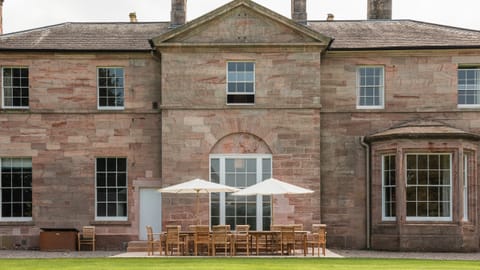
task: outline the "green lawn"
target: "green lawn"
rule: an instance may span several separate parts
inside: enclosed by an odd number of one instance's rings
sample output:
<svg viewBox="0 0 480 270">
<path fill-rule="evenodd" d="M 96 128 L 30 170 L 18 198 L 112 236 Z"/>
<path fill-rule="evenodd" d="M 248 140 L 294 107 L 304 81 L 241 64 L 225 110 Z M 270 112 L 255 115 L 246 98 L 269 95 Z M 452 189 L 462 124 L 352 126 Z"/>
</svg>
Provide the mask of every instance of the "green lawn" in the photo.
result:
<svg viewBox="0 0 480 270">
<path fill-rule="evenodd" d="M 78 269 L 91 269 L 95 270 L 112 269 L 138 270 L 147 269 L 152 269 L 173 270 L 177 269 L 186 270 L 190 269 L 195 270 L 213 270 L 217 269 L 240 270 L 251 270 L 255 269 L 270 270 L 309 270 L 313 269 L 354 270 L 360 269 L 371 270 L 381 270 L 438 269 L 458 270 L 467 269 L 480 269 L 480 261 L 450 261 L 428 260 L 396 259 L 337 259 L 315 258 L 200 258 L 96 258 L 76 258 L 74 259 L 0 259 L 0 269 L 11 270 L 29 269 L 42 270 L 63 269 L 61 270 Z"/>
</svg>

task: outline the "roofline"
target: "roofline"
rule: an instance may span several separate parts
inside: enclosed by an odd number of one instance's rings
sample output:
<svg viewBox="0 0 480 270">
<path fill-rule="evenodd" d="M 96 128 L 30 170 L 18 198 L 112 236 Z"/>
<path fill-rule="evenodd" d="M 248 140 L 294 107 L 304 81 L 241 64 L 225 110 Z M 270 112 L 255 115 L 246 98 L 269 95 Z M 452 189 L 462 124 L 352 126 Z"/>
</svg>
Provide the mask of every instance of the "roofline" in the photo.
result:
<svg viewBox="0 0 480 270">
<path fill-rule="evenodd" d="M 6 33 L 0 35 L 0 38 L 20 34 L 22 34 L 35 31 L 44 30 L 57 27 L 66 25 L 79 24 L 87 24 L 91 25 L 98 24 L 112 24 L 110 25 L 119 24 L 162 24 L 162 23 L 166 24 L 170 24 L 170 22 L 168 21 L 151 21 L 147 22 L 138 22 L 134 23 L 128 22 L 64 22 L 56 24 L 49 25 L 28 29 L 22 30 L 14 32 Z"/>
<path fill-rule="evenodd" d="M 333 48 L 329 46 L 328 51 L 354 52 L 357 51 L 385 51 L 402 50 L 406 51 L 407 50 L 440 50 L 463 49 L 480 49 L 480 44 L 478 45 L 442 45 L 436 46 L 432 45 L 430 46 L 402 46 L 380 47 L 371 47 L 349 48 Z"/>
<path fill-rule="evenodd" d="M 480 141 L 480 136 L 475 134 L 469 133 L 463 133 L 457 132 L 459 133 L 411 133 L 393 134 L 374 136 L 369 136 L 365 137 L 365 141 L 368 143 L 398 139 L 458 139 L 465 139 L 475 141 Z"/>
<path fill-rule="evenodd" d="M 0 48 L 0 52 L 98 52 L 96 53 L 105 52 L 112 52 L 117 53 L 122 52 L 126 53 L 139 52 L 150 52 L 153 50 L 151 49 L 140 49 L 136 50 L 118 49 L 36 49 L 28 48 L 24 49 L 14 48 Z"/>
<path fill-rule="evenodd" d="M 425 24 L 438 27 L 443 27 L 447 28 L 460 30 L 465 31 L 469 31 L 473 32 L 478 33 L 480 32 L 480 29 L 473 29 L 460 27 L 435 23 L 410 19 L 387 19 L 371 20 L 366 19 L 362 20 L 335 20 L 331 21 L 325 20 L 310 20 L 306 22 L 308 23 L 312 23 L 316 22 L 321 23 L 325 23 L 346 22 L 411 22 Z"/>
</svg>

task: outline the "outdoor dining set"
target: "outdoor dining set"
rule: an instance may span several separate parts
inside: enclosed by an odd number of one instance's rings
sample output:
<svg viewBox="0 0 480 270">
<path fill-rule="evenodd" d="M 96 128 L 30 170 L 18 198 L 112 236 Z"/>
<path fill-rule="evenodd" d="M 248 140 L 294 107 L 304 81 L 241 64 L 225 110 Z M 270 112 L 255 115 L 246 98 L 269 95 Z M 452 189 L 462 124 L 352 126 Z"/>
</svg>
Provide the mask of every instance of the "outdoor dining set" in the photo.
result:
<svg viewBox="0 0 480 270">
<path fill-rule="evenodd" d="M 303 224 L 296 224 L 278 225 L 274 223 L 273 207 L 271 205 L 271 223 L 270 230 L 262 231 L 250 230 L 250 225 L 236 225 L 233 229 L 228 225 L 193 225 L 184 230 L 178 225 L 167 225 L 165 232 L 154 233 L 151 226 L 146 226 L 148 246 L 148 255 L 153 255 L 155 250 L 159 251 L 160 255 L 200 255 L 215 256 L 219 250 L 225 255 L 244 255 L 248 256 L 252 254 L 259 255 L 263 254 L 276 255 L 295 255 L 300 249 L 305 257 L 311 247 L 313 256 L 316 248 L 320 256 L 320 248 L 324 257 L 326 246 L 326 224 L 312 224 L 312 231 L 305 231 Z M 175 185 L 159 189 L 161 193 L 196 193 L 196 215 L 198 220 L 199 204 L 199 193 L 232 192 L 234 196 L 266 195 L 271 196 L 281 194 L 308 194 L 314 192 L 273 178 L 270 178 L 251 186 L 240 189 L 200 179 L 196 179 Z"/>
<path fill-rule="evenodd" d="M 195 225 L 189 226 L 188 230 L 183 231 L 179 225 L 168 225 L 165 232 L 158 233 L 154 233 L 151 226 L 146 226 L 148 246 L 148 255 L 154 255 L 157 250 L 160 255 L 170 256 L 173 255 L 177 256 L 190 255 L 215 256 L 219 254 L 234 256 L 239 255 L 249 256 L 250 255 L 296 255 L 300 250 L 305 257 L 310 249 L 315 256 L 315 249 L 320 256 L 320 248 L 325 257 L 326 243 L 326 224 L 314 224 L 311 231 L 305 231 L 302 224 L 292 224 L 290 225 L 272 225 L 270 230 L 266 231 L 253 231 L 249 230 L 250 225 L 236 225 L 235 230 L 230 230 L 230 225 L 215 225 L 211 227 L 208 225 Z"/>
</svg>

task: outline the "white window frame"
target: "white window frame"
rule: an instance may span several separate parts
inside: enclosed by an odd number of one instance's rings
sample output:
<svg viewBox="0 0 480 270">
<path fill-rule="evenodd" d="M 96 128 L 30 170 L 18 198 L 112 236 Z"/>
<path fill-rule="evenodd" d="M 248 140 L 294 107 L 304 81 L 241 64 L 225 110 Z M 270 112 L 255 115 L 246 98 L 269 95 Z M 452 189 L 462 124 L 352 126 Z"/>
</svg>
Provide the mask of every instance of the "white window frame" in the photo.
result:
<svg viewBox="0 0 480 270">
<path fill-rule="evenodd" d="M 357 66 L 356 71 L 356 108 L 359 109 L 384 109 L 385 105 L 385 71 L 385 67 L 381 65 L 364 65 L 360 66 Z M 360 103 L 361 95 L 360 97 L 361 89 L 361 81 L 360 70 L 366 68 L 381 68 L 382 72 L 381 73 L 381 85 L 377 87 L 379 87 L 379 105 L 361 105 Z"/>
<path fill-rule="evenodd" d="M 458 108 L 467 108 L 465 109 L 472 108 L 480 108 L 480 66 L 459 66 L 457 69 L 457 104 Z M 476 87 L 478 88 L 477 91 L 477 103 L 475 104 L 460 104 L 458 99 L 459 99 L 460 84 L 459 81 L 460 80 L 459 75 L 460 70 L 468 70 L 466 69 L 473 70 L 477 70 L 478 74 L 477 82 Z"/>
<path fill-rule="evenodd" d="M 263 168 L 262 163 L 263 159 L 270 159 L 271 176 L 273 174 L 272 159 L 272 155 L 268 154 L 211 154 L 209 158 L 209 168 L 211 168 L 211 159 L 220 159 L 220 165 L 219 180 L 220 184 L 225 184 L 225 159 L 238 159 L 255 158 L 257 163 L 256 179 L 257 183 L 263 181 L 262 178 Z M 263 195 L 257 195 L 256 202 L 256 225 L 258 231 L 263 230 Z M 220 194 L 220 225 L 225 225 L 226 218 L 225 207 L 226 197 L 224 192 Z M 209 205 L 209 214 L 211 211 L 211 199 Z M 209 223 L 211 223 L 211 219 L 209 219 Z M 210 171 L 209 173 L 210 177 L 211 175 Z M 270 202 L 273 204 L 273 201 Z"/>
<path fill-rule="evenodd" d="M 97 156 L 99 157 L 95 157 L 95 209 L 95 221 L 128 221 L 129 206 L 128 203 L 128 161 L 127 157 L 109 157 Z M 97 180 L 97 160 L 100 158 L 104 158 L 106 159 L 113 158 L 117 159 L 122 158 L 126 160 L 126 172 L 125 170 L 126 176 L 126 216 L 98 216 L 97 210 L 98 206 L 97 191 Z M 118 200 L 116 202 L 118 205 Z M 118 170 L 115 172 L 118 173 Z"/>
<path fill-rule="evenodd" d="M 2 101 L 2 108 L 7 109 L 15 109 L 22 110 L 29 109 L 30 107 L 30 97 L 31 93 L 30 88 L 30 70 L 28 66 L 5 66 L 1 68 L 1 75 Z M 29 83 L 28 87 L 28 92 L 29 106 L 6 106 L 5 103 L 5 98 L 4 79 L 4 69 L 27 69 L 29 73 L 28 79 Z"/>
<path fill-rule="evenodd" d="M 226 93 L 227 97 L 226 104 L 229 105 L 241 105 L 239 106 L 248 105 L 255 105 L 256 101 L 256 61 L 242 60 L 234 61 L 236 60 L 226 61 Z M 253 82 L 252 80 L 253 86 L 253 91 L 252 93 L 248 92 L 229 92 L 229 86 L 228 88 L 229 80 L 229 72 L 228 67 L 229 63 L 252 63 L 253 65 Z M 254 102 L 252 103 L 229 103 L 228 100 L 228 96 L 230 95 L 253 95 L 254 97 Z M 237 82 L 239 81 L 234 81 Z M 244 81 L 247 82 L 249 81 Z"/>
<path fill-rule="evenodd" d="M 406 153 L 404 156 L 404 164 L 405 180 L 404 178 L 405 186 L 405 192 L 407 192 L 407 188 L 409 187 L 408 182 L 407 175 L 408 177 L 407 170 L 408 170 L 407 163 L 407 157 L 410 155 L 416 155 L 414 156 L 423 155 L 449 155 L 450 162 L 449 167 L 450 165 L 449 175 L 450 179 L 449 190 L 450 190 L 449 195 L 449 217 L 422 217 L 406 216 L 406 221 L 453 221 L 453 215 L 452 213 L 453 209 L 453 199 L 452 201 L 453 195 L 453 166 L 452 153 L 441 152 L 429 153 L 415 153 Z M 405 206 L 405 212 L 407 212 L 407 203 L 408 201 L 406 197 Z M 411 185 L 414 186 L 419 186 L 417 185 Z M 437 185 L 440 186 L 442 185 Z"/>
<path fill-rule="evenodd" d="M 97 90 L 97 109 L 100 110 L 109 110 L 113 111 L 120 110 L 124 110 L 125 108 L 125 93 L 126 86 L 125 75 L 125 69 L 124 67 L 116 66 L 98 66 L 96 69 L 96 74 L 97 74 L 96 78 Z M 122 69 L 123 73 L 123 106 L 101 106 L 100 103 L 100 92 L 99 73 L 100 69 Z"/>
<path fill-rule="evenodd" d="M 385 215 L 386 211 L 386 200 L 385 202 L 386 194 L 386 188 L 391 188 L 393 187 L 396 193 L 397 183 L 397 179 L 395 179 L 395 185 L 385 185 L 385 157 L 390 156 L 391 158 L 393 157 L 396 161 L 396 155 L 394 154 L 386 154 L 381 156 L 382 160 L 382 170 L 381 168 L 382 174 L 382 221 L 394 221 L 396 220 L 396 216 L 387 216 Z M 399 200 L 395 200 L 395 205 L 397 205 Z M 395 174 L 396 172 L 396 166 L 395 168 Z"/>
<path fill-rule="evenodd" d="M 33 217 L 3 217 L 2 215 L 1 204 L 3 203 L 2 196 L 2 192 L 1 194 L 2 189 L 0 189 L 0 222 L 29 222 L 33 220 Z M 0 170 L 2 163 L 3 159 L 30 159 L 30 162 L 32 162 L 32 158 L 30 157 L 1 157 L 0 160 Z M 1 184 L 1 178 L 2 173 L 0 171 L 0 186 Z M 33 178 L 32 181 L 32 186 L 31 190 L 33 191 Z M 32 200 L 32 209 L 33 207 L 33 198 Z M 33 176 L 33 170 L 32 172 L 32 178 Z M 32 216 L 33 214 L 33 208 L 32 210 Z M 33 169 L 33 164 L 32 166 L 32 171 Z"/>
</svg>

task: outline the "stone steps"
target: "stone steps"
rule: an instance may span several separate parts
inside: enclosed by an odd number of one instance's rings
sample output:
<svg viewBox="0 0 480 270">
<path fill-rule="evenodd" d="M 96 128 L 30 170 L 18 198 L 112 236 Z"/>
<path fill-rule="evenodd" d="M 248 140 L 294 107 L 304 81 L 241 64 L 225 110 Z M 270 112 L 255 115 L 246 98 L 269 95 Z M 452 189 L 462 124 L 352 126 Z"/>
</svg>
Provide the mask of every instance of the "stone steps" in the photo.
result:
<svg viewBox="0 0 480 270">
<path fill-rule="evenodd" d="M 147 241 L 131 241 L 128 243 L 127 252 L 147 252 Z"/>
</svg>

